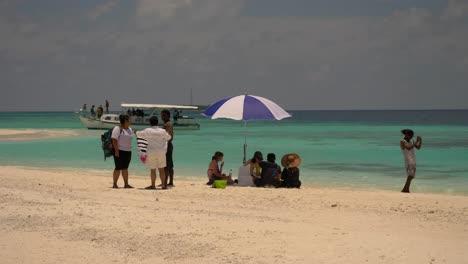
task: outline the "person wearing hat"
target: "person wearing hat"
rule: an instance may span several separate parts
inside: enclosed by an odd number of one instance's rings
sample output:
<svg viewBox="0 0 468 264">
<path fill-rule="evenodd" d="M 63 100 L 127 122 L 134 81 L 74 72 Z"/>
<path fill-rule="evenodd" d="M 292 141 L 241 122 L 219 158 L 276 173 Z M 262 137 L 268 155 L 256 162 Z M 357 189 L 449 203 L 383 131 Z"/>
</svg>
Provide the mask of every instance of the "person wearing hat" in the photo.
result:
<svg viewBox="0 0 468 264">
<path fill-rule="evenodd" d="M 291 153 L 293 154 L 288 154 L 283 157 L 282 160 L 282 164 L 284 168 L 281 175 L 282 182 L 281 183 L 280 188 L 300 188 L 301 186 L 301 181 L 299 180 L 300 172 L 298 167 L 301 163 L 301 159 L 297 154 Z"/>
</svg>

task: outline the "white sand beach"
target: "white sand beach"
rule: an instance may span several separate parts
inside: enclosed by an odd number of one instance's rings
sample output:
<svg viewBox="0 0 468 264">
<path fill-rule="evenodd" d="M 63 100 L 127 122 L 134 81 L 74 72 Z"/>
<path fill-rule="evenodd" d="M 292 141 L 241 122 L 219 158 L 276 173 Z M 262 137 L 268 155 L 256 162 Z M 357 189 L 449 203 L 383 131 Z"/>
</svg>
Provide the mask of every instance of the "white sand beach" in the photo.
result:
<svg viewBox="0 0 468 264">
<path fill-rule="evenodd" d="M 111 189 L 111 174 L 70 171 L 65 172 L 3 166 L 0 173 L 2 184 L 0 188 L 0 263 L 237 263 L 466 263 L 468 258 L 468 197 L 431 194 L 402 194 L 397 192 L 344 190 L 309 187 L 297 190 L 239 187 L 212 189 L 204 185 L 204 180 L 189 179 L 176 181 L 176 187 L 166 191 L 149 191 L 140 189 L 148 185 L 148 178 L 131 176 L 131 182 L 136 188 L 131 190 Z"/>
<path fill-rule="evenodd" d="M 15 140 L 13 141 L 27 140 L 48 139 L 52 138 L 69 137 L 79 135 L 80 131 L 76 130 L 71 130 L 37 129 L 27 129 L 23 130 L 19 129 L 0 129 L 0 140 Z"/>
</svg>

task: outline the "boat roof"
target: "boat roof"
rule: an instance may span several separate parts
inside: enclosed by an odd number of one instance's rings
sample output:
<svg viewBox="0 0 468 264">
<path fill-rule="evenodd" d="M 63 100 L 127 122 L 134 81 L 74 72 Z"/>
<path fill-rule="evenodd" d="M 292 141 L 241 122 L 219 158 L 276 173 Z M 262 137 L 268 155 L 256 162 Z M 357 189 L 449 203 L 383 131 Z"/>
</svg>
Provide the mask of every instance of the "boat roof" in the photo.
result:
<svg viewBox="0 0 468 264">
<path fill-rule="evenodd" d="M 197 110 L 198 108 L 197 106 L 193 106 L 175 105 L 155 104 L 132 104 L 122 103 L 121 106 L 123 108 L 141 108 L 152 109 L 156 108 L 161 109 L 178 109 Z"/>
</svg>

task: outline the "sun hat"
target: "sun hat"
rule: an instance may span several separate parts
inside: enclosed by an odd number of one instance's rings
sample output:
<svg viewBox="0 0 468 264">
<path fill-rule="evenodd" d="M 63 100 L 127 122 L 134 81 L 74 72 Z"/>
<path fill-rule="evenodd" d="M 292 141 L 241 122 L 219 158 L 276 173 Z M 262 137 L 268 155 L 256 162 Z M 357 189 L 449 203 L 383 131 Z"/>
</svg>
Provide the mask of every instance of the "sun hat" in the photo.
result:
<svg viewBox="0 0 468 264">
<path fill-rule="evenodd" d="M 282 160 L 281 158 L 281 164 L 284 166 L 282 167 L 291 168 L 298 167 L 300 166 L 302 161 L 299 155 L 295 153 L 291 153 L 283 156 Z"/>
</svg>

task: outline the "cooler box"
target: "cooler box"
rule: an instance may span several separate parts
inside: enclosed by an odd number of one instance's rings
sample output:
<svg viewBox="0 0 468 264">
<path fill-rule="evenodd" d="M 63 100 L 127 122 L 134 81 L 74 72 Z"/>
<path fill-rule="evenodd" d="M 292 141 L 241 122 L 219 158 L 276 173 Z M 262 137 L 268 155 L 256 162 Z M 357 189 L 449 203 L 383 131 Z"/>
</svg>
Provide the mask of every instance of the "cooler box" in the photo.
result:
<svg viewBox="0 0 468 264">
<path fill-rule="evenodd" d="M 253 183 L 252 177 L 250 175 L 250 167 L 249 165 L 247 166 L 242 166 L 239 168 L 238 175 L 238 186 L 255 186 Z"/>
</svg>

